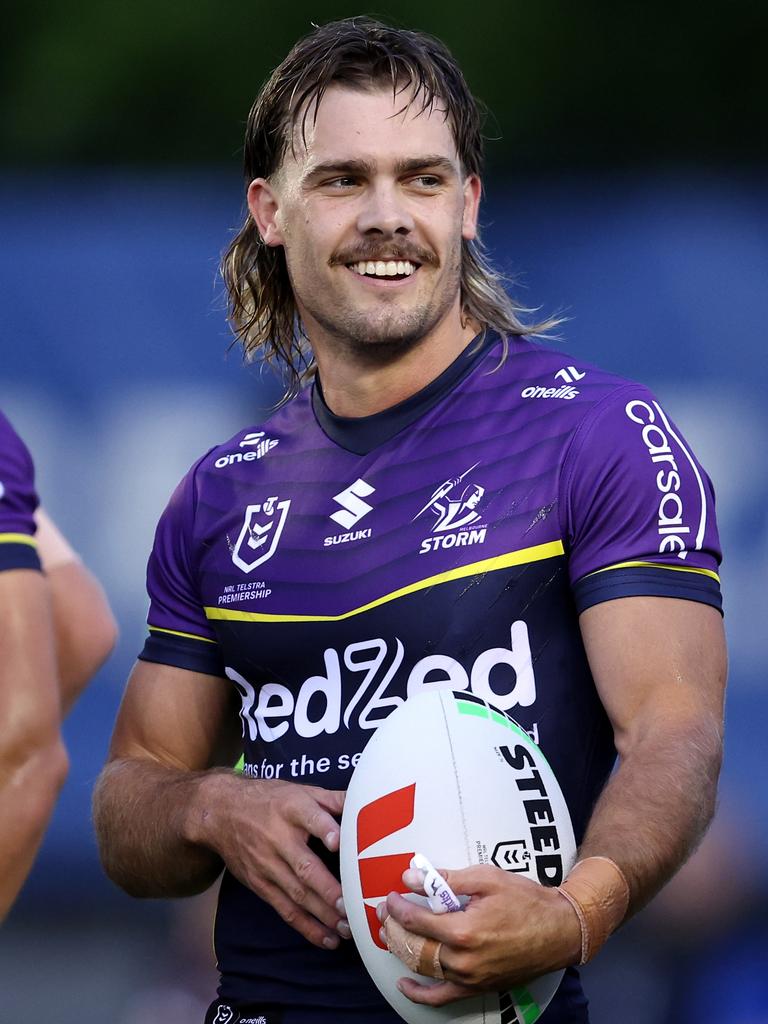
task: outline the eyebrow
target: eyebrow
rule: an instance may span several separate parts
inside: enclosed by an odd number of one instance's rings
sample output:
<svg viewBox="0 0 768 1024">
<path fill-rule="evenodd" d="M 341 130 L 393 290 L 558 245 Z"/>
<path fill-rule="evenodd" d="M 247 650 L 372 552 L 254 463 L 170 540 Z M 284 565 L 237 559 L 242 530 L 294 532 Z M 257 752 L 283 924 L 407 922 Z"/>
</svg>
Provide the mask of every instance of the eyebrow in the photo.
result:
<svg viewBox="0 0 768 1024">
<path fill-rule="evenodd" d="M 311 183 L 328 174 L 349 174 L 363 176 L 372 176 L 376 169 L 376 165 L 370 161 L 359 159 L 349 159 L 347 160 L 333 160 L 320 163 L 311 168 L 304 178 L 303 183 Z M 394 167 L 395 173 L 399 175 L 432 169 L 454 174 L 456 165 L 443 155 L 430 155 L 397 160 Z"/>
</svg>

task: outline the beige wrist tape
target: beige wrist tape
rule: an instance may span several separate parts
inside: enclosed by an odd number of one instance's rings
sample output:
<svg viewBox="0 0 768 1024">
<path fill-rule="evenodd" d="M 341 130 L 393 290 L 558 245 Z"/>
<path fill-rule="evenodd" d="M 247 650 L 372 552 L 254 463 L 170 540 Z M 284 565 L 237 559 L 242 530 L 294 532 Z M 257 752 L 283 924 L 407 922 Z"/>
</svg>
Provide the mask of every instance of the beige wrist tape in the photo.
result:
<svg viewBox="0 0 768 1024">
<path fill-rule="evenodd" d="M 617 864 L 607 857 L 592 856 L 576 864 L 559 888 L 560 892 L 569 902 L 577 915 L 581 930 L 581 954 L 580 965 L 586 964 L 597 953 L 609 936 L 624 920 L 629 905 L 630 891 L 627 879 Z"/>
</svg>

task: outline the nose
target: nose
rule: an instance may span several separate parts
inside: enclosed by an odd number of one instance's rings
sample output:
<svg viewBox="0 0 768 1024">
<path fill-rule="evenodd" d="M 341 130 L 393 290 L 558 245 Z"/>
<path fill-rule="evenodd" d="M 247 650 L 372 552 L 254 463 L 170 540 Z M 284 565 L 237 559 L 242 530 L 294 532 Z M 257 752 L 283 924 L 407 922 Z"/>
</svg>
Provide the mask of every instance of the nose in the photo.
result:
<svg viewBox="0 0 768 1024">
<path fill-rule="evenodd" d="M 379 234 L 391 237 L 397 235 L 406 235 L 414 230 L 414 221 L 396 184 L 388 182 L 375 182 L 367 189 L 358 215 L 357 224 L 358 230 L 363 234 Z"/>
</svg>

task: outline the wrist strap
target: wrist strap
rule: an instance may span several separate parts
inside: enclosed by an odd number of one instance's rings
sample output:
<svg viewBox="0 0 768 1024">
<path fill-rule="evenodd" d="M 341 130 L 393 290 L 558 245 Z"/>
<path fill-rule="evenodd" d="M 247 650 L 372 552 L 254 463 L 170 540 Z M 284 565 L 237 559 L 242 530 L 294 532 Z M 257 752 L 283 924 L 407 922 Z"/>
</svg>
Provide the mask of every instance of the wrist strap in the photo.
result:
<svg viewBox="0 0 768 1024">
<path fill-rule="evenodd" d="M 593 856 L 578 862 L 558 889 L 573 908 L 578 918 L 581 931 L 581 958 L 578 965 L 584 965 L 597 953 L 609 936 L 624 920 L 629 905 L 630 889 L 624 873 L 614 861 L 606 857 Z"/>
</svg>

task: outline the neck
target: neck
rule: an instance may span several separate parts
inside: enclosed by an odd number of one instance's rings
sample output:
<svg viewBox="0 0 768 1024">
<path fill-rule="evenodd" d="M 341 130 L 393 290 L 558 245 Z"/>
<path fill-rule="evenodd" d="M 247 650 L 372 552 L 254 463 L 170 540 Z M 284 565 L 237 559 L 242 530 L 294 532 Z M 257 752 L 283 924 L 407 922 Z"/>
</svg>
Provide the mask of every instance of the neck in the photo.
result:
<svg viewBox="0 0 768 1024">
<path fill-rule="evenodd" d="M 327 406 L 335 415 L 352 418 L 372 415 L 398 404 L 415 394 L 434 380 L 455 360 L 481 329 L 473 320 L 463 326 L 460 313 L 457 308 L 417 344 L 381 363 L 374 363 L 320 337 L 313 330 L 310 335 Z"/>
</svg>

